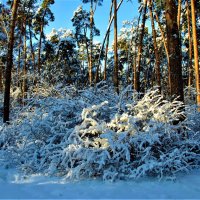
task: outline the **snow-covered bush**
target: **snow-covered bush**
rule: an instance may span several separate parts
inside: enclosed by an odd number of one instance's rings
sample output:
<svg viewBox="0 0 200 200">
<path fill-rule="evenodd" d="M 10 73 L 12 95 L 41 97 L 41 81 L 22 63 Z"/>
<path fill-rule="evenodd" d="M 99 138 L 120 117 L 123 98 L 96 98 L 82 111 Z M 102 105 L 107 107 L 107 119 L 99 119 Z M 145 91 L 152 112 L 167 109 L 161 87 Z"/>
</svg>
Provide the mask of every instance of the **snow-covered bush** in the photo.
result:
<svg viewBox="0 0 200 200">
<path fill-rule="evenodd" d="M 200 134 L 200 116 L 199 107 L 198 109 L 197 105 L 191 105 L 186 107 L 186 112 L 189 113 L 188 116 L 188 120 L 190 123 L 189 122 L 188 127 L 192 130 L 198 135 Z"/>
<path fill-rule="evenodd" d="M 51 175 L 56 175 L 79 179 L 93 177 L 100 177 L 104 179 L 113 181 L 119 179 L 139 178 L 144 176 L 171 177 L 175 177 L 178 172 L 186 172 L 193 168 L 200 166 L 200 136 L 194 132 L 192 122 L 193 118 L 190 113 L 189 117 L 185 116 L 185 120 L 177 122 L 188 112 L 188 108 L 183 109 L 185 105 L 175 100 L 172 102 L 167 101 L 159 94 L 158 90 L 150 91 L 140 100 L 130 95 L 128 88 L 118 96 L 114 94 L 111 88 L 102 83 L 95 88 L 91 88 L 81 91 L 75 88 L 65 88 L 61 94 L 62 98 L 50 97 L 39 99 L 31 104 L 33 109 L 29 107 L 22 112 L 13 124 L 6 128 L 4 127 L 0 136 L 1 152 L 4 157 L 4 163 L 13 164 L 17 165 L 27 173 L 43 173 Z M 68 91 L 67 95 L 64 93 Z"/>
<path fill-rule="evenodd" d="M 72 144 L 66 152 L 66 156 L 65 161 L 68 161 L 71 168 L 67 175 L 78 178 L 83 177 L 100 176 L 106 179 L 117 179 L 136 178 L 148 175 L 155 175 L 160 177 L 167 176 L 173 176 L 180 171 L 187 171 L 192 168 L 199 165 L 200 154 L 199 138 L 194 138 L 193 133 L 187 130 L 186 121 L 173 125 L 174 120 L 179 119 L 183 114 L 183 106 L 181 102 L 174 101 L 173 103 L 163 100 L 162 96 L 158 95 L 158 91 L 153 91 L 146 94 L 143 99 L 136 104 L 127 104 L 127 111 L 121 114 L 117 113 L 113 119 L 108 123 L 91 117 L 96 113 L 98 109 L 105 106 L 106 102 L 89 110 L 88 108 L 82 113 L 83 121 L 81 125 L 76 127 L 75 131 L 72 135 L 76 145 Z"/>
<path fill-rule="evenodd" d="M 28 100 L 26 105 L 22 108 L 15 109 L 15 114 L 12 118 L 12 124 L 9 126 L 2 127 L 0 138 L 1 147 L 1 152 L 5 149 L 5 159 L 8 160 L 8 165 L 12 164 L 22 166 L 26 171 L 35 172 L 45 170 L 49 172 L 49 168 L 52 160 L 52 156 L 55 158 L 54 154 L 62 156 L 60 149 L 62 150 L 69 144 L 68 137 L 73 131 L 76 125 L 80 124 L 82 120 L 81 115 L 82 110 L 90 106 L 90 102 L 99 102 L 104 98 L 110 98 L 105 95 L 108 89 L 104 88 L 104 93 L 102 87 L 98 88 L 80 91 L 76 88 L 72 86 L 68 87 L 63 87 L 59 84 L 56 88 L 49 87 L 42 91 L 40 90 L 29 99 Z M 112 101 L 112 106 L 116 102 Z M 94 93 L 98 93 L 95 97 Z M 116 108 L 112 109 L 116 111 Z"/>
</svg>

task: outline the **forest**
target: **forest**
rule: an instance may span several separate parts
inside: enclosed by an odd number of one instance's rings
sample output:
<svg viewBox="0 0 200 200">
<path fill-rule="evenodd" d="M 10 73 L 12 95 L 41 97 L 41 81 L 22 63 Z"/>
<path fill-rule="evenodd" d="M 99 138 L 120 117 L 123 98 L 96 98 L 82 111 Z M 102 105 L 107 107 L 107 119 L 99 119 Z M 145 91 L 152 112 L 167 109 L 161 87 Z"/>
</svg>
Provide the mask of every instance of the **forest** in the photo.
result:
<svg viewBox="0 0 200 200">
<path fill-rule="evenodd" d="M 138 15 L 130 21 L 118 22 L 120 6 L 129 2 L 124 0 L 80 0 L 80 5 L 72 14 L 71 22 L 73 29 L 64 28 L 54 29 L 49 33 L 45 32 L 47 26 L 55 20 L 54 14 L 51 9 L 55 2 L 54 0 L 7 0 L 0 4 L 0 151 L 0 166 L 7 168 L 15 168 L 25 175 L 42 174 L 76 180 L 91 178 L 99 178 L 106 181 L 128 180 L 149 177 L 174 180 L 181 173 L 186 173 L 200 168 L 200 85 L 199 81 L 200 27 L 200 0 L 131 0 L 138 3 Z M 102 35 L 95 18 L 96 11 L 104 4 L 110 5 L 106 34 Z M 96 38 L 101 35 L 102 41 L 97 42 Z M 68 7 L 67 0 L 62 3 Z"/>
</svg>

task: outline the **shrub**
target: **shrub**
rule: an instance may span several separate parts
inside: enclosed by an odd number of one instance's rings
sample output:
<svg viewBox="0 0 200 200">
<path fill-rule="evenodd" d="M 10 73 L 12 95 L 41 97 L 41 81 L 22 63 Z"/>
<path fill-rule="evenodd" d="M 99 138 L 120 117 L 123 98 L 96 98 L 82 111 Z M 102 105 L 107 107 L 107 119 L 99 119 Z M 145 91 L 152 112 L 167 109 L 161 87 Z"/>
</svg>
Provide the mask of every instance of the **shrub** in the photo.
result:
<svg viewBox="0 0 200 200">
<path fill-rule="evenodd" d="M 12 163 L 16 164 L 27 173 L 44 173 L 50 175 L 56 175 L 79 179 L 93 177 L 100 177 L 106 180 L 137 178 L 146 176 L 169 177 L 174 178 L 178 172 L 187 172 L 193 168 L 199 167 L 200 163 L 200 137 L 192 130 L 191 117 L 186 117 L 184 121 L 174 124 L 179 118 L 185 114 L 182 103 L 175 100 L 172 102 L 166 101 L 158 92 L 158 90 L 150 91 L 140 100 L 133 98 L 129 95 L 129 87 L 119 97 L 112 92 L 108 92 L 112 90 L 104 85 L 98 88 L 73 92 L 70 96 L 57 99 L 48 97 L 37 101 L 37 106 L 32 112 L 28 111 L 24 111 L 26 118 L 22 120 L 20 116 L 10 127 L 4 128 L 0 138 L 2 145 L 1 153 L 8 158 L 7 163 Z M 189 108 L 184 108 L 187 112 Z"/>
</svg>

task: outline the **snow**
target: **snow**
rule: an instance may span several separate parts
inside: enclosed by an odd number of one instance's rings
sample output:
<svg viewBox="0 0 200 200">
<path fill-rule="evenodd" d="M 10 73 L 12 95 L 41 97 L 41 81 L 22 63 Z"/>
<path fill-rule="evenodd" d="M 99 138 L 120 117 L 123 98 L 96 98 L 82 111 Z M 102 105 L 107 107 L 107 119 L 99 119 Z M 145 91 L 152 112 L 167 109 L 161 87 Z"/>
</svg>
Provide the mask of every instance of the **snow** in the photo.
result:
<svg viewBox="0 0 200 200">
<path fill-rule="evenodd" d="M 49 41 L 54 37 L 58 37 L 58 38 L 60 42 L 64 41 L 73 42 L 74 38 L 73 40 L 73 31 L 69 29 L 60 28 L 59 30 L 56 30 L 54 27 L 50 33 L 46 35 L 47 40 L 49 40 Z"/>
<path fill-rule="evenodd" d="M 180 198 L 189 199 L 198 199 L 200 196 L 200 175 L 199 177 L 200 170 L 196 170 L 189 174 L 185 175 L 181 175 L 174 181 L 165 180 L 159 181 L 157 179 L 149 178 L 141 179 L 133 181 L 129 180 L 130 181 L 105 182 L 97 179 L 89 180 L 71 181 L 67 181 L 63 178 L 51 177 L 47 177 L 39 174 L 35 175 L 28 176 L 22 175 L 15 170 L 7 169 L 0 169 L 0 189 L 1 199 L 37 199 L 41 198 L 56 199 L 142 199 L 176 199 Z"/>
<path fill-rule="evenodd" d="M 184 105 L 178 101 L 169 102 L 160 95 L 157 90 L 150 91 L 141 99 L 137 99 L 136 93 L 132 99 L 129 86 L 124 89 L 119 96 L 115 95 L 110 88 L 102 83 L 95 88 L 90 88 L 86 90 L 78 90 L 72 87 L 60 88 L 59 84 L 53 91 L 50 86 L 44 95 L 31 100 L 20 112 L 13 110 L 16 119 L 8 126 L 2 126 L 0 137 L 0 198 L 35 199 L 39 198 L 58 199 L 64 198 L 107 199 L 132 199 L 151 198 L 155 199 L 172 198 L 199 198 L 200 194 L 200 158 L 199 115 L 193 111 L 191 107 L 185 107 L 188 119 L 173 125 L 173 120 L 184 114 L 179 108 Z M 187 134 L 187 138 L 181 138 Z"/>
</svg>

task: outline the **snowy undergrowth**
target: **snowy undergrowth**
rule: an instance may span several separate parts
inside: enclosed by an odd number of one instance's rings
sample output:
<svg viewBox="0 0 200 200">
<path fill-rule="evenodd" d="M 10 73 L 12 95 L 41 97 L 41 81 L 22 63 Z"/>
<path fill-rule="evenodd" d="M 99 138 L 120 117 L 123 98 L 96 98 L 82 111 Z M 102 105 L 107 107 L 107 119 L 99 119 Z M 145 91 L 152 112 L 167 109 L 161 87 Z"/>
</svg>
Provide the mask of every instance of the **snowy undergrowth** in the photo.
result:
<svg viewBox="0 0 200 200">
<path fill-rule="evenodd" d="M 44 173 L 48 175 L 56 175 L 76 179 L 95 177 L 100 177 L 104 179 L 113 181 L 119 179 L 139 178 L 146 176 L 156 176 L 160 178 L 166 177 L 173 178 L 180 172 L 187 172 L 193 168 L 199 167 L 200 163 L 200 138 L 198 132 L 193 129 L 193 121 L 192 114 L 189 114 L 184 121 L 177 123 L 178 119 L 188 112 L 188 108 L 184 108 L 187 112 L 184 112 L 182 103 L 177 101 L 169 102 L 165 100 L 159 95 L 157 90 L 148 92 L 141 100 L 137 100 L 130 92 L 129 87 L 118 96 L 113 93 L 112 89 L 103 84 L 96 87 L 81 91 L 74 88 L 66 88 L 59 98 L 53 97 L 49 97 L 35 100 L 20 112 L 16 120 L 8 127 L 4 127 L 3 132 L 0 137 L 1 154 L 4 158 L 3 164 L 8 166 L 12 165 L 16 165 L 26 173 Z"/>
</svg>

